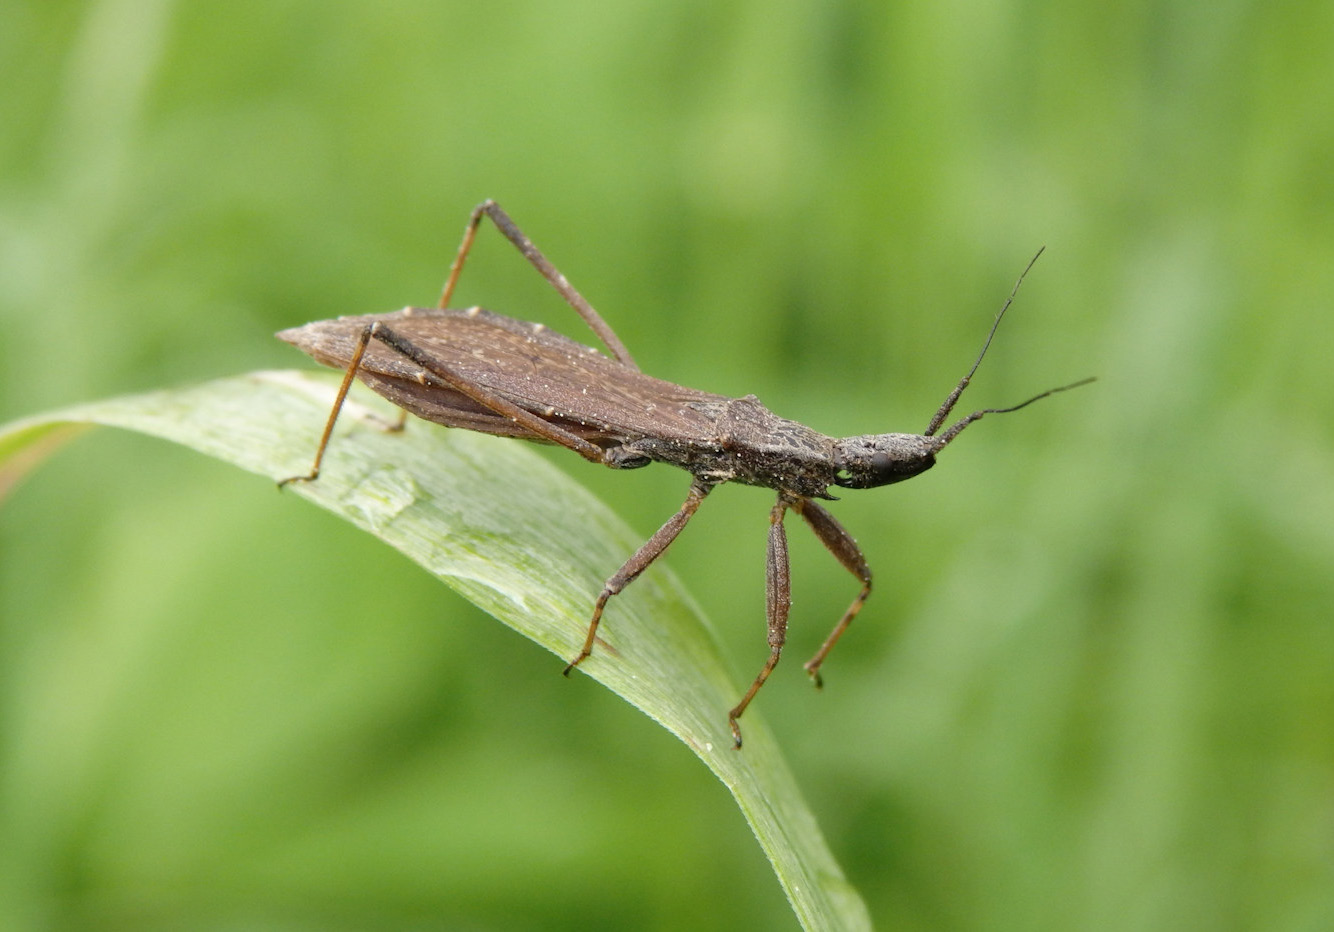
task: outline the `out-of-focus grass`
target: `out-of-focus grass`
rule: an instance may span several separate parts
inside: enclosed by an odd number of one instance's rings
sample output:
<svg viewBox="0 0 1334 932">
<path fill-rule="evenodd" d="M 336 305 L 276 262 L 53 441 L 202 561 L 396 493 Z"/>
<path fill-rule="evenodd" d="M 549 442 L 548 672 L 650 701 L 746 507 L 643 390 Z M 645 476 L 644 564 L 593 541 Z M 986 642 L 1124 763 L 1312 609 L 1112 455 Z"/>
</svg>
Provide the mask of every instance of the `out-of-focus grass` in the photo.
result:
<svg viewBox="0 0 1334 932">
<path fill-rule="evenodd" d="M 927 477 L 834 505 L 877 569 L 877 593 L 828 665 L 825 694 L 811 695 L 798 668 L 853 593 L 847 573 L 795 530 L 792 654 L 760 698 L 839 857 L 882 928 L 1323 927 L 1333 920 L 1334 474 L 1328 311 L 1334 292 L 1334 86 L 1328 65 L 1334 10 L 1320 4 L 1070 6 L 476 5 L 165 4 L 120 2 L 7 5 L 0 34 L 0 322 L 0 416 L 298 361 L 270 332 L 311 319 L 431 301 L 472 204 L 495 196 L 604 314 L 650 372 L 717 391 L 758 394 L 774 409 L 831 433 L 920 428 L 972 357 L 990 316 L 1034 248 L 1049 245 L 966 400 L 996 405 L 1089 373 L 1098 385 L 971 429 Z M 548 656 L 494 630 L 411 568 L 255 482 L 127 438 L 92 437 L 13 492 L 0 513 L 0 819 L 40 845 L 3 849 L 6 914 L 57 927 L 465 925 L 489 927 L 781 927 L 791 914 L 723 792 L 680 748 L 603 694 L 561 681 Z M 764 494 L 740 488 L 713 495 L 670 559 L 725 637 L 738 683 L 762 661 Z M 497 236 L 482 237 L 458 298 L 575 331 L 571 316 Z M 655 469 L 617 476 L 557 457 L 647 536 L 681 501 L 685 477 Z M 182 759 L 180 729 L 216 734 L 217 759 Z"/>
</svg>

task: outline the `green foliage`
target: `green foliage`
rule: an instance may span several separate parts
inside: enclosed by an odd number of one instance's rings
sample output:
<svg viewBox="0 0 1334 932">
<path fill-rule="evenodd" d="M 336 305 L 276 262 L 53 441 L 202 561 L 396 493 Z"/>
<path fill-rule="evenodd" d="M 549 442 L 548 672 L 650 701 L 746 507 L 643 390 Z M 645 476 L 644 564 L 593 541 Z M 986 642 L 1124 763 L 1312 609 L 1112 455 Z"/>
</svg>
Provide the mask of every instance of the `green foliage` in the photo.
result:
<svg viewBox="0 0 1334 932">
<path fill-rule="evenodd" d="M 1334 6 L 1303 0 L 1231 4 L 600 4 L 23 2 L 7 3 L 0 32 L 0 419 L 304 361 L 270 334 L 309 320 L 432 302 L 472 204 L 495 197 L 611 323 L 649 372 L 712 391 L 757 394 L 774 410 L 830 433 L 920 428 L 974 355 L 990 317 L 1037 246 L 1047 245 L 963 405 L 998 406 L 1088 374 L 1096 385 L 971 429 L 925 477 L 833 504 L 876 570 L 876 591 L 812 695 L 799 670 L 856 588 L 840 566 L 793 528 L 794 604 L 788 656 L 758 701 L 840 862 L 881 928 L 1323 928 L 1334 924 L 1330 773 L 1334 768 L 1334 380 L 1334 263 L 1334 88 L 1329 65 Z M 239 472 L 110 430 L 83 438 L 10 493 L 0 514 L 0 885 L 28 927 L 792 928 L 791 913 L 728 796 L 668 735 L 473 610 L 377 542 Z M 725 488 L 712 495 L 668 561 L 714 618 L 733 684 L 762 662 L 765 495 Z M 457 298 L 578 334 L 572 314 L 492 231 L 482 231 Z M 684 498 L 684 476 L 653 468 L 622 476 L 541 450 L 646 538 Z M 625 551 L 612 541 L 592 578 L 611 572 Z"/>
</svg>

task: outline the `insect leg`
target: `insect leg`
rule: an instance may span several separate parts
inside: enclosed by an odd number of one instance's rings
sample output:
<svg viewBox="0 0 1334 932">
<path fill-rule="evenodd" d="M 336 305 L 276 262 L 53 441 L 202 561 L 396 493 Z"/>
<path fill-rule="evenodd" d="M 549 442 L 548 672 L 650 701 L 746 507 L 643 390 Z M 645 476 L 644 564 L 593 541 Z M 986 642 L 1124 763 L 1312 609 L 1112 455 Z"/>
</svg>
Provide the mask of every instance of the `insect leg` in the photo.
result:
<svg viewBox="0 0 1334 932">
<path fill-rule="evenodd" d="M 797 504 L 781 494 L 772 510 L 767 552 L 766 581 L 766 610 L 770 655 L 757 677 L 739 703 L 728 714 L 735 747 L 739 749 L 743 743 L 738 720 L 778 663 L 785 640 L 790 606 L 790 579 L 788 545 L 783 523 L 787 507 Z"/>
<path fill-rule="evenodd" d="M 872 574 L 860 549 L 854 539 L 828 511 L 809 499 L 801 499 L 793 506 L 803 517 L 824 545 L 842 564 L 850 572 L 862 582 L 862 589 L 813 658 L 803 666 L 817 687 L 821 686 L 820 666 L 832 648 L 856 616 L 870 594 L 872 585 Z"/>
<path fill-rule="evenodd" d="M 365 419 L 373 423 L 386 433 L 399 433 L 405 430 L 408 413 L 406 409 L 400 409 L 397 415 L 387 417 L 370 411 L 365 415 Z"/>
<path fill-rule="evenodd" d="M 566 667 L 563 672 L 567 677 L 572 670 L 592 653 L 598 627 L 605 607 L 609 599 L 620 592 L 661 555 L 679 534 L 696 511 L 704 498 L 713 489 L 713 484 L 695 477 L 681 509 L 644 543 L 617 572 L 607 580 L 596 602 L 588 628 L 585 642 L 579 654 Z"/>
<path fill-rule="evenodd" d="M 607 460 L 603 449 L 571 432 L 552 424 L 497 394 L 463 377 L 409 340 L 403 337 L 378 320 L 367 327 L 368 334 L 410 359 L 430 375 L 498 414 L 509 418 L 528 430 L 549 441 L 572 450 L 594 463 L 606 464 Z"/>
<path fill-rule="evenodd" d="M 372 327 L 367 327 L 360 334 L 354 348 L 351 360 L 339 388 L 331 411 L 322 434 L 310 472 L 304 475 L 288 477 L 278 482 L 279 489 L 294 481 L 315 481 L 319 475 L 322 459 L 332 434 L 336 422 L 358 368 L 372 336 Z"/>
<path fill-rule="evenodd" d="M 445 308 L 451 296 L 473 242 L 482 217 L 489 216 L 496 226 L 578 313 L 618 360 L 631 368 L 639 370 L 631 355 L 612 329 L 588 302 L 517 227 L 505 211 L 494 201 L 489 199 L 472 210 L 459 251 L 452 265 L 438 305 L 441 310 Z"/>
<path fill-rule="evenodd" d="M 602 448 L 531 413 L 500 396 L 462 377 L 381 322 L 374 322 L 363 329 L 357 338 L 352 355 L 318 446 L 310 473 L 282 479 L 278 484 L 281 488 L 294 481 L 313 481 L 319 477 L 322 460 L 339 414 L 371 339 L 377 339 L 413 361 L 423 369 L 418 378 L 434 377 L 498 414 L 509 418 L 540 437 L 572 450 L 594 463 L 609 464 Z M 389 430 L 401 430 L 407 417 L 404 412 Z"/>
</svg>

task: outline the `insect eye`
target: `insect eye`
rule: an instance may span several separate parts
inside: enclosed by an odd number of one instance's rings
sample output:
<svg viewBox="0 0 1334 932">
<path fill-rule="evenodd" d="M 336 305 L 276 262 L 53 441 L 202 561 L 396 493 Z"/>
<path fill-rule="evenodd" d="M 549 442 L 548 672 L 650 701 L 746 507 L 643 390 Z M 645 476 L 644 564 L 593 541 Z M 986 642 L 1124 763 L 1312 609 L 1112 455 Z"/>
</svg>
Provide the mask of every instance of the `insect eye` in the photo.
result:
<svg viewBox="0 0 1334 932">
<path fill-rule="evenodd" d="M 921 455 L 909 456 L 889 450 L 875 450 L 868 455 L 839 470 L 834 479 L 834 484 L 847 488 L 873 488 L 899 482 L 924 472 L 934 464 L 934 456 L 928 452 Z"/>
<path fill-rule="evenodd" d="M 839 469 L 834 478 L 834 484 L 844 488 L 861 489 L 872 488 L 889 481 L 886 476 L 886 472 L 889 468 L 888 458 L 878 454 L 859 464 L 855 469 L 846 467 Z"/>
<path fill-rule="evenodd" d="M 884 482 L 890 480 L 896 471 L 896 464 L 892 457 L 884 451 L 878 451 L 870 457 L 869 463 L 871 471 L 879 482 Z"/>
</svg>

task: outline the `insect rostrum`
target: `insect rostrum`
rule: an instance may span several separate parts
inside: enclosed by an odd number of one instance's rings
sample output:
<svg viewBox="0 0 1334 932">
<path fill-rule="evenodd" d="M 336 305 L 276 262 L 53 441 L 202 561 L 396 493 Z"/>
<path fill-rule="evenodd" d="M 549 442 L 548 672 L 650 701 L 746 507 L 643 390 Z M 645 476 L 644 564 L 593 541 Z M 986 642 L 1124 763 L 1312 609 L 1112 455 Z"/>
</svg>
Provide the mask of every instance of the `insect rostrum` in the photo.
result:
<svg viewBox="0 0 1334 932">
<path fill-rule="evenodd" d="M 643 374 L 609 326 L 493 201 L 486 201 L 473 211 L 437 307 L 318 321 L 277 334 L 324 364 L 346 372 L 309 473 L 282 481 L 315 481 L 339 411 L 354 376 L 410 414 L 447 426 L 565 446 L 592 462 L 623 470 L 663 462 L 690 472 L 692 480 L 684 505 L 606 581 L 594 605 L 583 648 L 565 669 L 566 674 L 592 653 L 605 605 L 666 550 L 714 487 L 729 481 L 775 489 L 778 498 L 771 512 L 767 556 L 767 617 L 770 654 L 758 675 L 728 717 L 735 747 L 742 743 L 738 720 L 779 661 L 785 639 L 790 598 L 787 544 L 783 521 L 788 509 L 796 512 L 860 584 L 860 591 L 805 669 L 819 685 L 821 664 L 868 598 L 873 577 L 855 540 L 816 499 L 831 499 L 830 486 L 862 490 L 902 481 L 931 468 L 937 454 L 968 425 L 988 414 L 1009 412 L 1089 380 L 1049 390 L 1013 407 L 978 410 L 940 430 L 982 359 L 1019 283 L 996 317 L 981 353 L 921 434 L 890 433 L 835 439 L 769 412 L 754 395 L 736 399 L 681 386 Z M 546 328 L 478 308 L 451 310 L 446 308 L 483 217 L 488 217 L 570 303 L 610 351 L 610 356 Z"/>
</svg>

